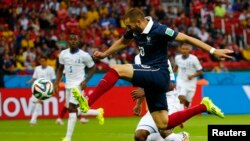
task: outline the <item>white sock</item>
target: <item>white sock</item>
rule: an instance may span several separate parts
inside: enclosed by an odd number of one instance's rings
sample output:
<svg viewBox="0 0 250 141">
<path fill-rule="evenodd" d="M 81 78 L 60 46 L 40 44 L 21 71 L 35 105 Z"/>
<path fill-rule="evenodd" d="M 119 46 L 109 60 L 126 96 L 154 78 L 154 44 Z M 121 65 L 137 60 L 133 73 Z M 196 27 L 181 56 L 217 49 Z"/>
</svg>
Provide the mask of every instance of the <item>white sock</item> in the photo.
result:
<svg viewBox="0 0 250 141">
<path fill-rule="evenodd" d="M 160 134 L 158 133 L 152 133 L 148 136 L 146 141 L 164 141 L 164 140 Z"/>
<path fill-rule="evenodd" d="M 79 114 L 77 115 L 88 116 L 95 116 L 99 115 L 99 111 L 96 109 L 89 109 L 88 112 L 85 113 L 81 112 L 79 108 L 78 107 L 78 112 Z"/>
<path fill-rule="evenodd" d="M 77 118 L 76 113 L 69 113 L 68 124 L 67 129 L 66 138 L 70 141 L 73 133 Z"/>
<path fill-rule="evenodd" d="M 166 141 L 182 141 L 183 140 L 183 136 L 179 134 L 181 134 L 182 133 L 174 134 L 176 133 L 172 133 L 166 137 L 165 140 Z"/>
<path fill-rule="evenodd" d="M 38 115 L 41 111 L 42 107 L 42 104 L 40 103 L 35 103 L 35 108 L 32 114 L 32 116 L 30 122 L 31 122 L 35 123 L 37 120 Z"/>
</svg>

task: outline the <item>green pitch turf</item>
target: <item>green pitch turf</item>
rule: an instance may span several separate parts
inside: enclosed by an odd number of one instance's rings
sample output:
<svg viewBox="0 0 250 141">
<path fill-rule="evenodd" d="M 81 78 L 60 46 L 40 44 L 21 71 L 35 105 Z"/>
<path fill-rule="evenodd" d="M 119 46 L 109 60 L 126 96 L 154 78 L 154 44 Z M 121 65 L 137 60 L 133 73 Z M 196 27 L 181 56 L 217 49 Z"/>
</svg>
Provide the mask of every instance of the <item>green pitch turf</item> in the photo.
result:
<svg viewBox="0 0 250 141">
<path fill-rule="evenodd" d="M 64 119 L 65 124 L 62 126 L 55 124 L 55 119 L 47 119 L 49 120 L 40 119 L 37 125 L 31 127 L 28 120 L 0 120 L 0 141 L 59 141 L 65 136 L 67 124 L 67 119 Z M 106 118 L 105 125 L 100 126 L 95 118 L 90 118 L 90 122 L 86 124 L 82 124 L 77 121 L 76 127 L 73 136 L 72 141 L 133 141 L 133 134 L 136 126 L 140 118 L 138 117 L 127 117 L 123 118 Z M 178 128 L 180 127 L 175 128 L 175 131 L 186 131 L 190 133 L 190 141 L 207 141 L 207 124 L 250 124 L 250 115 L 226 115 L 225 119 L 221 119 L 214 116 L 205 115 L 203 116 L 197 116 L 184 123 L 184 129 Z"/>
</svg>

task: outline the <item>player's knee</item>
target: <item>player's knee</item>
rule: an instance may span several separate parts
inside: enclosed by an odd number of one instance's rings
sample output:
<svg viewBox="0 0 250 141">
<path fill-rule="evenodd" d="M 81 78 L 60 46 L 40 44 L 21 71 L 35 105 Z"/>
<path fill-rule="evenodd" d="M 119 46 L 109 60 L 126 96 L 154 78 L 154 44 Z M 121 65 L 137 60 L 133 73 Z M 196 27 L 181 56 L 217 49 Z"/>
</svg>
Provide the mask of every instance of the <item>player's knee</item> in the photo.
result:
<svg viewBox="0 0 250 141">
<path fill-rule="evenodd" d="M 144 130 L 137 130 L 134 135 L 134 140 L 137 141 L 146 141 L 148 136 L 149 136 L 150 133 L 148 131 Z"/>
<path fill-rule="evenodd" d="M 129 77 L 131 72 L 132 72 L 132 65 L 130 64 L 126 64 L 120 65 L 122 64 L 119 64 L 112 66 L 112 70 L 113 69 L 117 72 L 120 77 Z"/>
<path fill-rule="evenodd" d="M 158 129 L 161 130 L 166 130 L 167 129 L 168 121 L 166 120 L 163 121 L 163 120 L 159 122 L 155 122 Z"/>
</svg>

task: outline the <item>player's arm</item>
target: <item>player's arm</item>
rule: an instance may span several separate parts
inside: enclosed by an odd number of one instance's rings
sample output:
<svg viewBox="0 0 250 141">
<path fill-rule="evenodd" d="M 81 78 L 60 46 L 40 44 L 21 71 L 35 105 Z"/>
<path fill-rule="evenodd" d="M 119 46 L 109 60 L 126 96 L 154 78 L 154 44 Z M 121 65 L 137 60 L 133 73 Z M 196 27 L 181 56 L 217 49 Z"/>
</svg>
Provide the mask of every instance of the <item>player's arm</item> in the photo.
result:
<svg viewBox="0 0 250 141">
<path fill-rule="evenodd" d="M 145 98 L 144 88 L 143 90 L 143 88 L 139 88 L 131 92 L 131 95 L 133 100 L 136 100 L 136 104 L 133 109 L 133 113 L 138 116 L 140 115 L 141 111 L 142 103 Z"/>
<path fill-rule="evenodd" d="M 90 68 L 89 67 L 87 73 L 87 77 L 85 79 L 81 84 L 81 89 L 85 89 L 87 87 L 87 83 L 94 74 L 96 70 L 95 66 L 94 66 Z"/>
<path fill-rule="evenodd" d="M 201 70 L 196 71 L 193 75 L 189 75 L 188 78 L 190 80 L 194 78 L 203 74 L 203 71 Z"/>
<path fill-rule="evenodd" d="M 105 51 L 106 52 L 95 51 L 93 57 L 96 59 L 102 59 L 112 54 L 117 51 L 122 49 L 126 47 L 127 45 L 131 40 L 132 39 L 125 39 L 123 35 L 119 40 L 115 41 L 113 45 L 112 43 L 112 46 Z"/>
<path fill-rule="evenodd" d="M 142 103 L 145 98 L 146 97 L 142 97 L 136 100 L 136 104 L 133 109 L 133 111 L 134 115 L 139 116 L 140 116 L 142 108 Z"/>
<path fill-rule="evenodd" d="M 214 55 L 220 59 L 223 59 L 228 58 L 232 59 L 232 56 L 231 56 L 227 54 L 233 53 L 233 51 L 228 49 L 216 49 L 205 43 L 197 39 L 182 33 L 178 33 L 175 39 L 176 41 L 188 43 L 196 47 L 200 48 L 209 52 Z"/>
<path fill-rule="evenodd" d="M 55 93 L 58 93 L 59 85 L 60 82 L 63 76 L 64 65 L 60 64 L 59 63 L 58 68 L 56 74 L 56 78 L 54 82 L 54 89 Z"/>
<path fill-rule="evenodd" d="M 38 76 L 37 69 L 38 68 L 35 68 L 32 78 L 28 81 L 26 83 L 27 85 L 34 82 Z"/>
<path fill-rule="evenodd" d="M 30 80 L 26 82 L 27 85 L 34 82 L 36 79 L 35 78 L 31 78 Z"/>
</svg>

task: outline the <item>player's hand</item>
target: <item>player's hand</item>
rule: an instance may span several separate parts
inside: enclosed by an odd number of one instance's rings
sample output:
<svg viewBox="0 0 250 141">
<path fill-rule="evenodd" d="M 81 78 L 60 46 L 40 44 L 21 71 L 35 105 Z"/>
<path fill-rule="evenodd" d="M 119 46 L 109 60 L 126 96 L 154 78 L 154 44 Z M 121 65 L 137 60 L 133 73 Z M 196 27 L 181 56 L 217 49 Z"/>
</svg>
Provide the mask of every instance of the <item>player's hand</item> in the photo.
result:
<svg viewBox="0 0 250 141">
<path fill-rule="evenodd" d="M 96 51 L 93 53 L 93 58 L 96 59 L 102 59 L 106 57 L 106 54 L 104 52 Z"/>
<path fill-rule="evenodd" d="M 142 88 L 138 88 L 138 89 L 132 91 L 131 94 L 133 100 L 135 100 L 141 98 L 145 96 L 144 90 Z"/>
<path fill-rule="evenodd" d="M 87 82 L 86 81 L 82 81 L 80 85 L 82 90 L 84 90 L 87 86 Z"/>
<path fill-rule="evenodd" d="M 142 105 L 141 107 L 141 105 L 137 105 L 137 103 L 133 109 L 133 114 L 137 116 L 140 116 L 141 112 Z"/>
<path fill-rule="evenodd" d="M 188 77 L 188 80 L 192 80 L 194 78 L 193 75 L 188 75 L 187 79 Z"/>
<path fill-rule="evenodd" d="M 214 56 L 218 58 L 220 60 L 224 60 L 228 58 L 228 59 L 232 59 L 233 57 L 229 55 L 233 53 L 233 51 L 229 49 L 216 49 L 213 54 L 214 54 Z"/>
</svg>

